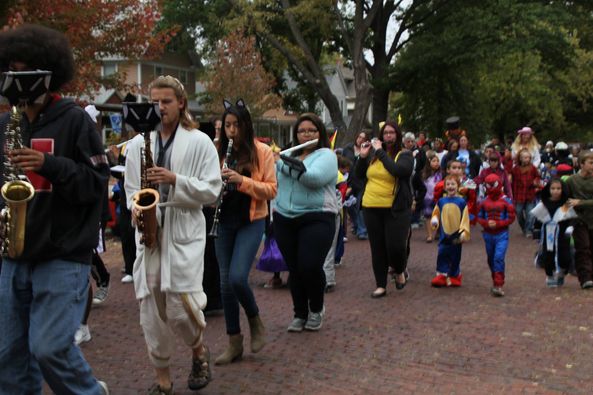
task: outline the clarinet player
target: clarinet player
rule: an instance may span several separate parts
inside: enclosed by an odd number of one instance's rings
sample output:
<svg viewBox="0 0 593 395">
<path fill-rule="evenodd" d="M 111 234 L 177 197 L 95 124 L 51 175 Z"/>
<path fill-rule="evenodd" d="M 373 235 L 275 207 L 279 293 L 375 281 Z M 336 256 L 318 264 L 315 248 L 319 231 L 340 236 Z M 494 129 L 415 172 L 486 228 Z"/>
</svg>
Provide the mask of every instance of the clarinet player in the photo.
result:
<svg viewBox="0 0 593 395">
<path fill-rule="evenodd" d="M 202 311 L 206 305 L 206 295 L 202 289 L 203 261 L 206 233 L 202 206 L 213 203 L 218 196 L 222 184 L 216 149 L 206 134 L 198 131 L 187 107 L 187 94 L 180 81 L 170 76 L 159 76 L 149 86 L 150 99 L 159 105 L 161 116 L 161 130 L 150 135 L 155 166 L 145 170 L 148 181 L 157 184 L 160 200 L 157 209 L 157 243 L 152 249 L 139 244 L 133 274 L 136 296 L 140 303 L 140 321 L 148 349 L 148 356 L 155 369 L 157 382 L 149 389 L 148 395 L 173 395 L 173 385 L 170 374 L 170 359 L 175 344 L 173 336 L 180 337 L 192 351 L 192 362 L 187 384 L 192 391 L 206 386 L 211 378 L 209 349 L 203 344 L 203 334 L 206 323 Z M 128 144 L 125 177 L 125 185 L 128 208 L 133 211 L 133 218 L 137 220 L 139 214 L 133 205 L 133 197 L 141 188 L 141 168 L 144 137 L 139 135 Z M 137 241 L 141 238 L 137 230 Z"/>
<path fill-rule="evenodd" d="M 240 326 L 240 305 L 245 310 L 250 329 L 250 350 L 256 354 L 265 346 L 265 331 L 253 293 L 248 283 L 249 272 L 262 239 L 268 209 L 267 202 L 276 196 L 277 188 L 273 154 L 270 148 L 254 138 L 254 132 L 250 114 L 241 98 L 234 105 L 224 100 L 225 111 L 222 118 L 224 132 L 220 135 L 219 148 L 220 160 L 224 162 L 222 174 L 227 186 L 218 215 L 219 224 L 215 246 L 217 259 L 219 263 L 221 290 L 227 333 L 229 337 L 229 344 L 226 350 L 216 358 L 215 363 L 219 365 L 228 364 L 241 357 L 243 352 L 243 337 Z M 233 149 L 228 149 L 231 140 Z"/>
</svg>

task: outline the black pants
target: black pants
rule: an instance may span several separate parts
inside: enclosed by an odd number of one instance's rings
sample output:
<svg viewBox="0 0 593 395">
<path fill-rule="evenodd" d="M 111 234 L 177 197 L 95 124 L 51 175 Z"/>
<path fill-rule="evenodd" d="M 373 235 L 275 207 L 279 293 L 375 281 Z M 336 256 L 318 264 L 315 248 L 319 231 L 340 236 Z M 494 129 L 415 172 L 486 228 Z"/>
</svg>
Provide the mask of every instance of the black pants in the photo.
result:
<svg viewBox="0 0 593 395">
<path fill-rule="evenodd" d="M 408 248 L 408 238 L 410 233 L 411 219 L 412 214 L 410 210 L 403 211 L 394 216 L 390 208 L 364 208 L 364 217 L 367 229 L 371 251 L 373 271 L 377 287 L 386 288 L 387 284 L 387 276 L 389 266 L 393 267 L 395 273 L 399 274 L 404 272 L 407 266 Z"/>
<path fill-rule="evenodd" d="M 332 243 L 335 230 L 335 213 L 308 213 L 295 218 L 287 218 L 276 212 L 274 216 L 274 230 L 277 243 L 280 250 L 289 269 L 289 285 L 293 301 L 294 313 L 295 318 L 307 319 L 309 311 L 317 313 L 322 310 L 324 302 L 324 293 L 326 282 L 323 266 L 324 262 Z"/>
<path fill-rule="evenodd" d="M 593 263 L 592 259 L 593 255 L 593 231 L 588 228 L 587 224 L 581 221 L 576 221 L 574 226 L 573 237 L 575 245 L 575 263 L 576 269 L 580 283 L 583 284 L 584 282 L 593 280 Z"/>
<path fill-rule="evenodd" d="M 565 232 L 569 224 L 568 222 L 561 222 L 559 225 L 557 247 L 555 246 L 553 251 L 547 251 L 546 244 L 546 236 L 545 226 L 541 226 L 541 237 L 543 238 L 543 242 L 541 252 L 541 262 L 542 262 L 547 276 L 553 276 L 556 270 L 556 247 L 558 250 L 558 265 L 562 273 L 567 275 L 571 261 L 570 238 L 565 236 Z"/>
<path fill-rule="evenodd" d="M 110 279 L 110 274 L 107 269 L 99 254 L 98 254 L 96 250 L 93 250 L 92 259 L 91 274 L 93 278 L 96 282 L 97 287 L 104 287 L 108 286 Z"/>
<path fill-rule="evenodd" d="M 96 282 L 97 287 L 105 287 L 109 285 L 110 278 L 110 274 L 100 256 L 96 249 L 93 249 L 92 256 L 91 274 L 93 278 Z M 106 224 L 102 223 L 100 228 L 103 251 L 105 249 L 106 244 L 105 241 L 105 232 Z"/>
<path fill-rule="evenodd" d="M 120 215 L 118 223 L 121 241 L 122 253 L 124 260 L 125 270 L 125 274 L 132 275 L 134 262 L 136 258 L 135 230 L 131 224 L 131 212 L 124 206 L 120 206 Z"/>
<path fill-rule="evenodd" d="M 219 267 L 215 252 L 214 239 L 211 237 L 207 237 L 204 255 L 203 289 L 207 297 L 207 305 L 205 311 L 218 310 L 223 308 L 222 304 L 221 293 Z M 214 207 L 204 207 L 202 211 L 205 217 L 206 227 L 206 231 L 210 232 L 213 223 L 214 211 Z"/>
</svg>

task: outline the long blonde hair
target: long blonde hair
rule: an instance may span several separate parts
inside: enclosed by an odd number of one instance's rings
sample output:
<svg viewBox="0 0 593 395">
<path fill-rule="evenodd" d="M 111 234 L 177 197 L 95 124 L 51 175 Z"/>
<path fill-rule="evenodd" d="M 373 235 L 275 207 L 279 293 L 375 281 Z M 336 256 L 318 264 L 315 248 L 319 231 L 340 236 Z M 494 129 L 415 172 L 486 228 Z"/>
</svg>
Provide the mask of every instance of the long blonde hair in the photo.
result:
<svg viewBox="0 0 593 395">
<path fill-rule="evenodd" d="M 511 147 L 512 151 L 517 152 L 521 151 L 522 148 L 526 148 L 532 153 L 537 150 L 538 152 L 540 148 L 540 145 L 537 140 L 537 139 L 533 133 L 530 134 L 531 137 L 528 144 L 524 147 L 521 142 L 521 134 L 518 134 L 513 143 Z"/>
<path fill-rule="evenodd" d="M 161 75 L 151 82 L 148 88 L 149 92 L 153 89 L 172 88 L 177 99 L 184 102 L 184 106 L 180 111 L 180 124 L 186 129 L 190 130 L 199 127 L 199 123 L 195 122 L 188 109 L 188 101 L 187 94 L 183 85 L 178 79 L 169 75 L 163 76 Z"/>
</svg>

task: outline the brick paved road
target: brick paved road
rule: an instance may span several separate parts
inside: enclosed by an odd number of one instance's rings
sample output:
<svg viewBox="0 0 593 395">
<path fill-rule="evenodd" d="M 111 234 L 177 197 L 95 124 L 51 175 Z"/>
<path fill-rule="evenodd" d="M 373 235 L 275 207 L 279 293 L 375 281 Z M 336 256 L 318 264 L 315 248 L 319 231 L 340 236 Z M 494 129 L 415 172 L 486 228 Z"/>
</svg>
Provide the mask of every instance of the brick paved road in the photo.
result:
<svg viewBox="0 0 593 395">
<path fill-rule="evenodd" d="M 544 272 L 533 268 L 534 242 L 523 238 L 514 230 L 507 259 L 507 297 L 497 300 L 489 295 L 490 277 L 485 260 L 482 237 L 474 230 L 473 241 L 464 247 L 462 268 L 465 276 L 461 289 L 433 289 L 428 285 L 435 268 L 436 244 L 424 244 L 422 231 L 414 231 L 410 266 L 411 281 L 403 291 L 396 291 L 391 284 L 387 298 L 375 300 L 368 296 L 374 288 L 368 243 L 352 239 L 346 246 L 345 264 L 337 271 L 337 290 L 326 298 L 327 318 L 320 333 L 288 334 L 285 329 L 292 317 L 288 289 L 268 290 L 259 286 L 268 276 L 254 270 L 251 279 L 263 319 L 267 326 L 269 344 L 257 355 L 246 353 L 242 361 L 223 367 L 214 367 L 214 380 L 201 394 L 334 394 L 451 393 L 593 393 L 593 292 L 581 291 L 575 278 L 570 276 L 564 289 L 547 289 L 544 285 Z M 147 358 L 132 286 L 120 284 L 119 244 L 112 241 L 105 256 L 113 276 L 111 292 L 106 303 L 92 311 L 90 322 L 93 339 L 82 347 L 97 376 L 107 381 L 114 395 L 142 394 L 152 384 L 153 374 Z M 184 385 L 191 357 L 180 342 L 172 368 L 177 394 L 192 394 Z M 205 339 L 214 356 L 220 353 L 226 344 L 223 316 L 209 318 Z M 241 325 L 247 328 L 244 317 Z"/>
</svg>

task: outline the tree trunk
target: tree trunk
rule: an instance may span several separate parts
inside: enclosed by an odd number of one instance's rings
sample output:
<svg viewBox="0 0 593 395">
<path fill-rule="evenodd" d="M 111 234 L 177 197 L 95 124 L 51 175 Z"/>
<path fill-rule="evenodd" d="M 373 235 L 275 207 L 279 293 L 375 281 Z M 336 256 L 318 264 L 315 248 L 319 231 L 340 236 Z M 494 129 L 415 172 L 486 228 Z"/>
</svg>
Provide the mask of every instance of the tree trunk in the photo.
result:
<svg viewBox="0 0 593 395">
<path fill-rule="evenodd" d="M 329 112 L 334 128 L 339 131 L 338 136 L 343 135 L 347 128 L 339 103 L 335 95 L 331 91 L 327 83 L 318 83 L 317 86 L 318 94 L 321 99 L 327 108 Z M 333 133 L 333 130 L 328 130 L 328 134 Z"/>
<path fill-rule="evenodd" d="M 362 38 L 354 37 L 357 42 L 353 45 L 360 48 L 355 49 L 355 53 L 353 59 L 353 63 L 355 83 L 355 88 L 356 94 L 355 105 L 351 120 L 345 136 L 346 141 L 353 141 L 355 136 L 364 126 L 372 96 L 372 88 L 369 82 L 365 63 L 362 50 Z"/>
<path fill-rule="evenodd" d="M 373 132 L 377 135 L 379 128 L 379 123 L 386 120 L 396 121 L 395 117 L 390 117 L 388 113 L 388 105 L 390 89 L 387 89 L 380 87 L 379 88 L 375 87 L 374 92 L 372 104 L 372 126 Z"/>
</svg>

